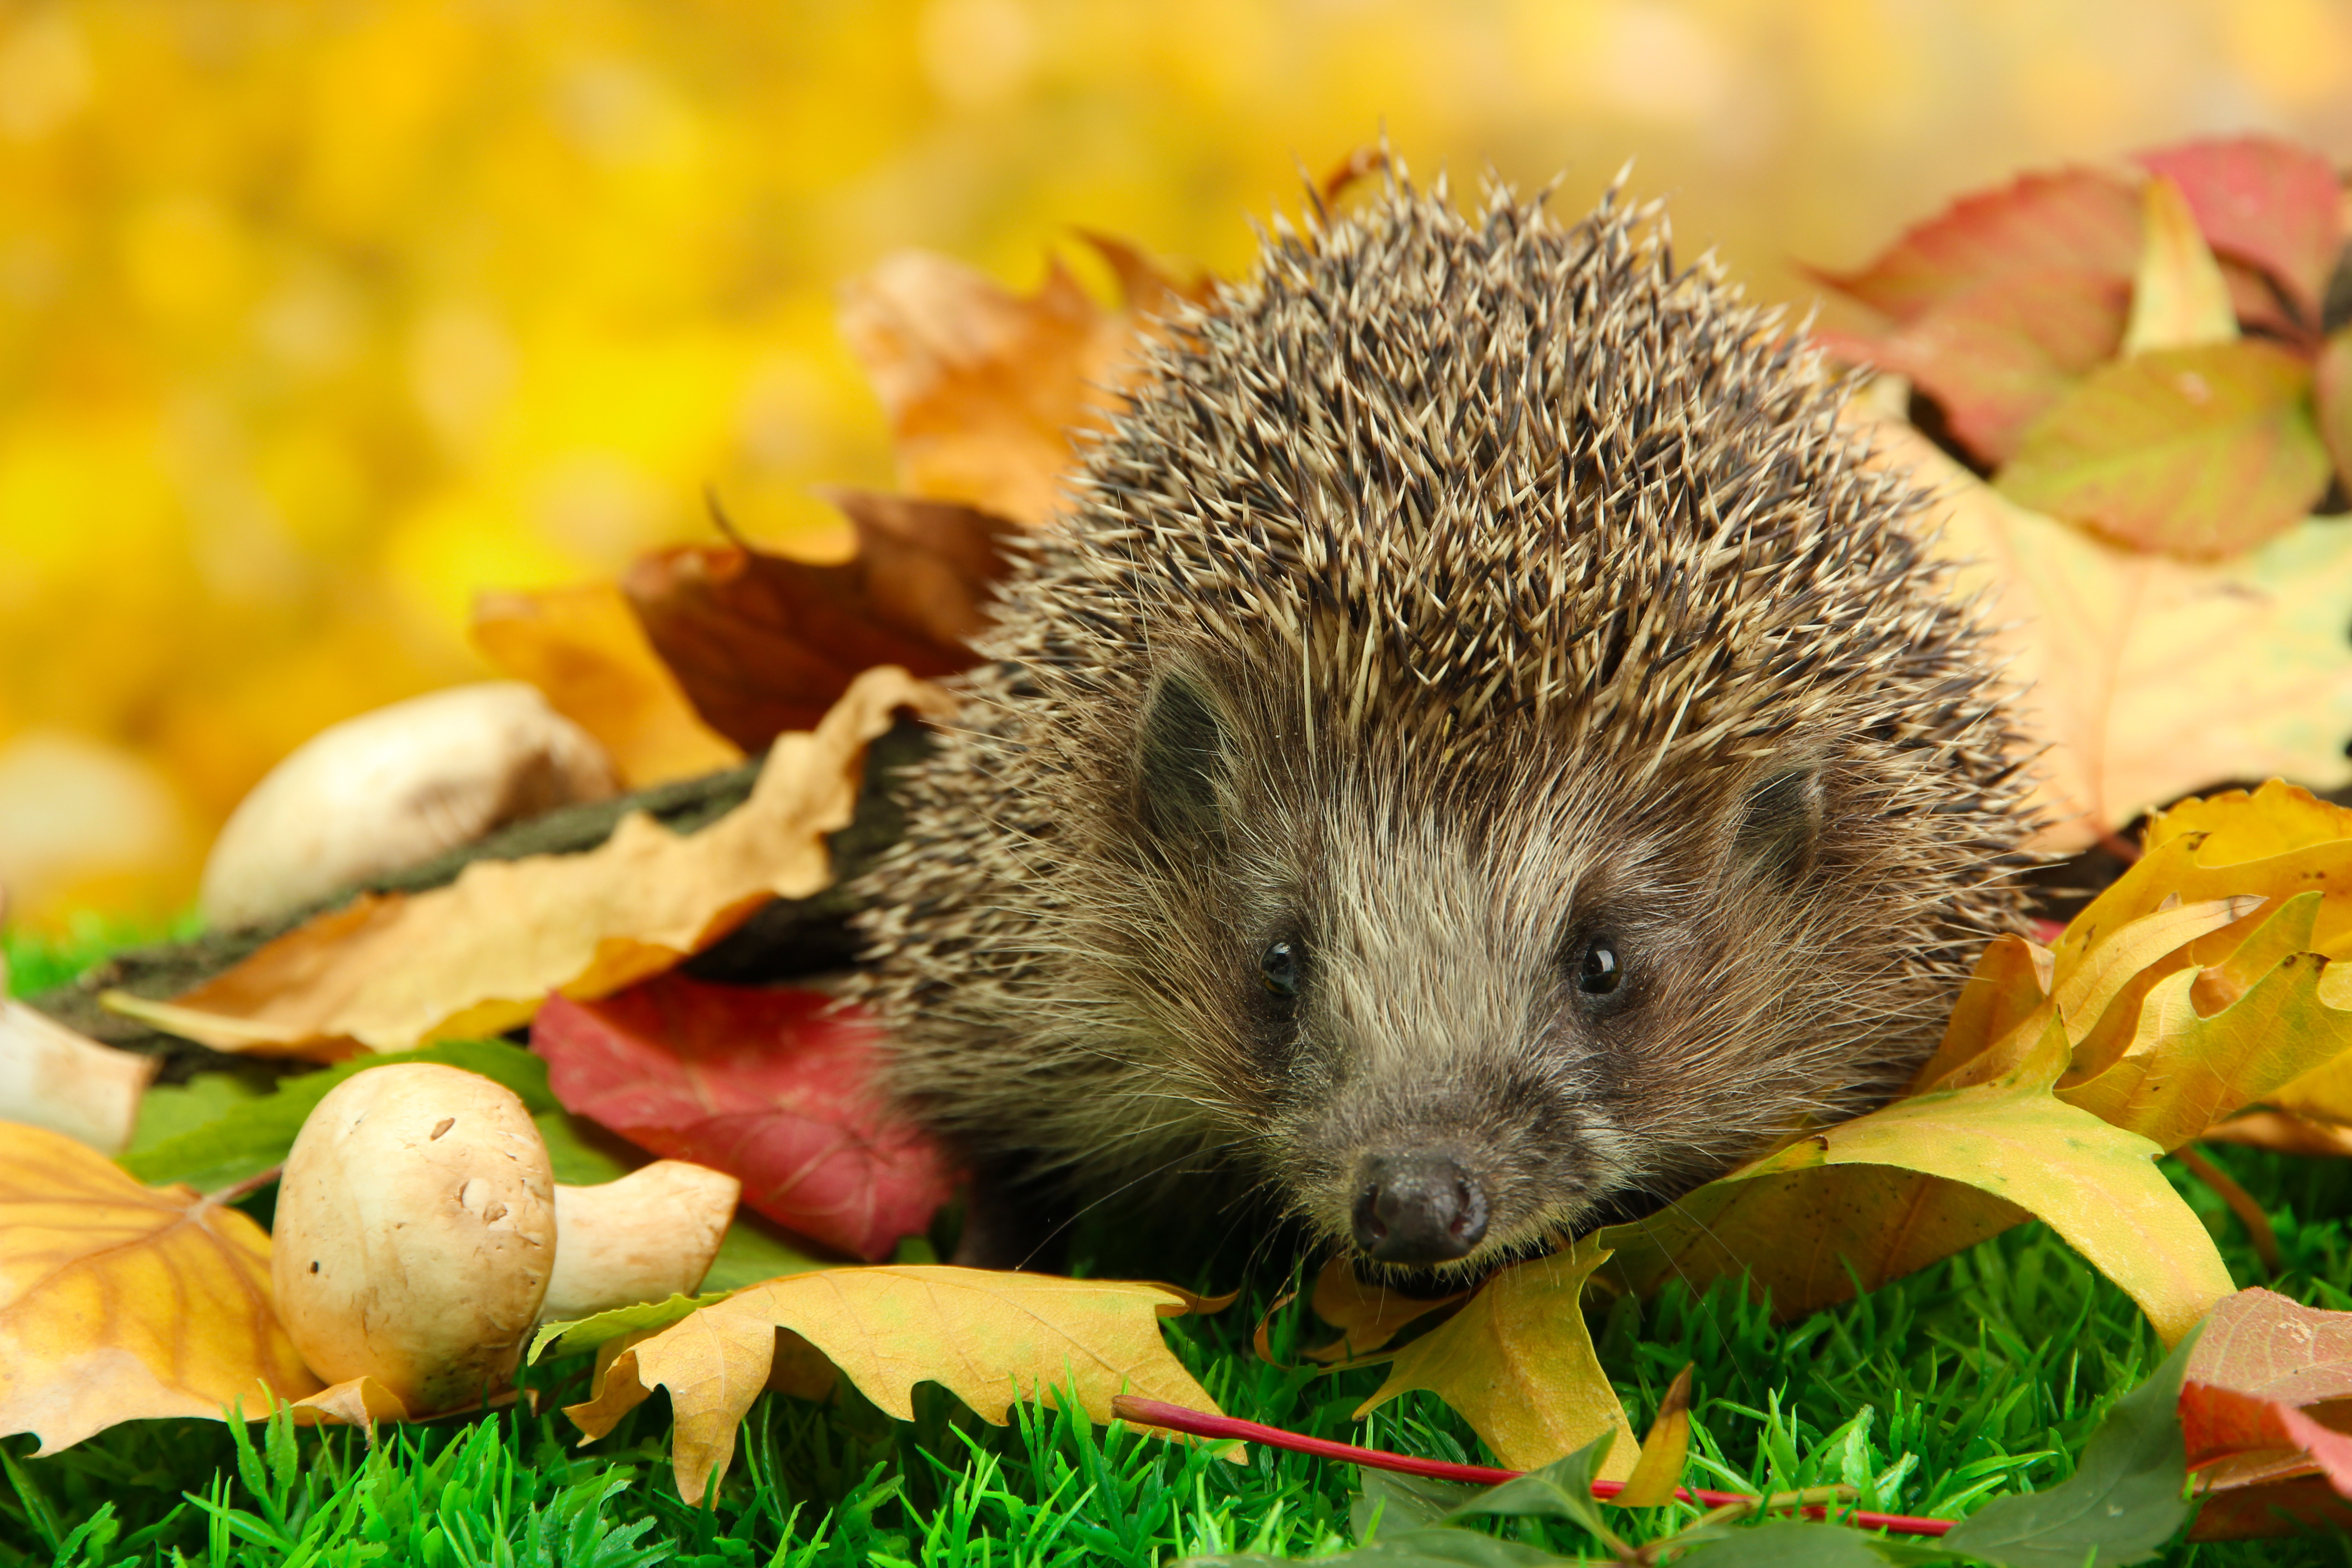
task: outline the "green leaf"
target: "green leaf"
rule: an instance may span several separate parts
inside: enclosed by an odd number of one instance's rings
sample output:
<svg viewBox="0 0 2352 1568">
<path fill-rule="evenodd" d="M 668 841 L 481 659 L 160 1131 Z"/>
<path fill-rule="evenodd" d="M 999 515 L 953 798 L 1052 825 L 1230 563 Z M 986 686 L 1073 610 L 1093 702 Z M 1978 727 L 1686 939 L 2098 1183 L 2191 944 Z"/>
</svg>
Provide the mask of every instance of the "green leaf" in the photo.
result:
<svg viewBox="0 0 2352 1568">
<path fill-rule="evenodd" d="M 275 1089 L 275 1082 L 236 1072 L 208 1072 L 194 1075 L 184 1084 L 151 1087 L 141 1100 L 134 1132 L 127 1152 L 135 1153 L 212 1124 L 251 1100 L 269 1096 Z"/>
<path fill-rule="evenodd" d="M 1367 1468 L 1360 1470 L 1359 1486 L 1350 1506 L 1350 1528 L 1360 1544 L 1369 1544 L 1383 1527 L 1390 1534 L 1438 1524 L 1450 1511 L 1474 1499 L 1479 1489 L 1467 1484 Z"/>
<path fill-rule="evenodd" d="M 1749 1527 L 1731 1526 L 1692 1531 L 1675 1539 L 1699 1542 L 1687 1554 L 1675 1560 L 1676 1568 L 1885 1568 L 1888 1564 L 1950 1563 L 1959 1561 L 1953 1553 L 1928 1546 L 1872 1535 L 1848 1526 L 1822 1522 L 1778 1521 Z"/>
<path fill-rule="evenodd" d="M 1454 1509 L 1444 1518 L 1447 1522 L 1475 1517 L 1544 1517 L 1566 1520 L 1605 1540 L 1612 1534 L 1591 1491 L 1593 1480 L 1617 1435 L 1612 1427 L 1567 1457 L 1486 1490 Z"/>
<path fill-rule="evenodd" d="M 2312 413 L 2311 370 L 2303 361 L 2267 342 L 2243 341 L 2153 351 L 2096 369 L 2025 432 L 2015 454 L 1997 475 L 1996 487 L 2019 504 L 2094 527 L 2133 548 L 2193 556 L 2236 554 L 2289 529 L 2304 517 L 2326 487 L 2329 466 Z"/>
<path fill-rule="evenodd" d="M 737 1218 L 725 1234 L 712 1264 L 701 1283 L 704 1293 L 726 1293 L 784 1276 L 838 1266 L 799 1250 L 760 1216 L 740 1208 Z"/>
<path fill-rule="evenodd" d="M 371 1055 L 324 1070 L 281 1079 L 275 1092 L 236 1102 L 207 1123 L 123 1155 L 118 1163 L 134 1177 L 152 1185 L 182 1181 L 202 1192 L 215 1191 L 281 1163 L 308 1114 L 331 1089 L 359 1072 L 398 1063 L 418 1062 L 448 1065 L 492 1079 L 517 1093 L 535 1117 L 562 1109 L 548 1088 L 546 1064 L 523 1048 L 503 1041 L 445 1041 L 415 1051 Z"/>
<path fill-rule="evenodd" d="M 534 1336 L 526 1360 L 533 1365 L 548 1354 L 560 1358 L 592 1352 L 609 1341 L 634 1331 L 662 1328 L 684 1319 L 703 1307 L 726 1298 L 732 1291 L 721 1290 L 690 1297 L 674 1294 L 663 1301 L 635 1304 L 601 1312 L 585 1319 L 541 1324 Z"/>
<path fill-rule="evenodd" d="M 2117 1568 L 2152 1557 L 2189 1518 L 2191 1507 L 2183 1498 L 2188 1477 L 2178 1402 L 2183 1373 L 2202 1326 L 2185 1336 L 2148 1380 L 2116 1404 L 2084 1447 L 2075 1474 L 2049 1490 L 1994 1500 L 1944 1537 L 1945 1547 L 2006 1568 L 2079 1568 L 2095 1552 L 2099 1568 Z"/>
</svg>

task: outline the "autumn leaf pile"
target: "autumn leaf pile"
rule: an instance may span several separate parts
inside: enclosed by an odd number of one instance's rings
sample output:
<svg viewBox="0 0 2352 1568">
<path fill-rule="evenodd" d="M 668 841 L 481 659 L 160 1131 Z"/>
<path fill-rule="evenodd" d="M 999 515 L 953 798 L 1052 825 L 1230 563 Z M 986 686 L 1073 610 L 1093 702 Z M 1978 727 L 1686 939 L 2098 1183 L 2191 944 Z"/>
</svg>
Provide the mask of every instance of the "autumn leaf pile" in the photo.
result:
<svg viewBox="0 0 2352 1568">
<path fill-rule="evenodd" d="M 1364 1412 L 1415 1388 L 1439 1395 L 1514 1469 L 1589 1455 L 1592 1479 L 1671 1491 L 1682 1452 L 1666 1424 L 1638 1443 L 1588 1337 L 1582 1306 L 1598 1295 L 1743 1277 L 1785 1315 L 1830 1305 L 2037 1217 L 2133 1298 L 2168 1346 L 2204 1331 L 2169 1392 L 2137 1415 L 2199 1479 L 2208 1535 L 2268 1529 L 2275 1506 L 2328 1519 L 2352 1492 L 2352 1440 L 2329 1424 L 2352 1389 L 2352 1319 L 2236 1289 L 2209 1234 L 2155 1162 L 2205 1139 L 2352 1152 L 2352 812 L 2283 782 L 2181 797 L 2234 779 L 2342 784 L 2352 720 L 2352 526 L 2313 515 L 2352 448 L 2352 333 L 2332 313 L 2343 226 L 2336 174 L 2300 149 L 2248 140 L 2167 150 L 2129 169 L 2060 171 L 1963 201 L 1834 285 L 1886 314 L 1885 332 L 1829 337 L 1833 355 L 1895 374 L 1856 395 L 1852 417 L 1945 493 L 1944 548 L 2032 689 L 2025 710 L 2056 849 L 2103 840 L 2137 858 L 2061 931 L 1992 942 L 1910 1091 L 1873 1114 L 1811 1129 L 1646 1219 L 1570 1239 L 1444 1301 L 1393 1298 L 1328 1268 L 1312 1303 L 1338 1334 L 1310 1363 L 1388 1369 Z M 834 880 L 828 837 L 852 822 L 867 747 L 902 718 L 952 710 L 934 679 L 963 666 L 1006 537 L 1051 523 L 1073 437 L 1099 425 L 1155 315 L 1211 292 L 1114 241 L 1092 239 L 1125 291 L 1106 310 L 1060 270 L 1024 299 L 938 257 L 898 257 L 848 290 L 844 330 L 885 401 L 903 492 L 835 494 L 858 541 L 850 559 L 815 563 L 760 551 L 715 517 L 712 538 L 648 555 L 614 583 L 480 598 L 478 646 L 601 743 L 625 784 L 640 789 L 760 759 L 744 804 L 690 834 L 634 814 L 592 852 L 474 862 L 446 888 L 352 898 L 175 998 L 111 997 L 120 1010 L 212 1047 L 332 1064 L 251 1100 L 184 1088 L 182 1130 L 111 1162 L 58 1133 L 11 1128 L 0 1168 L 0 1433 L 39 1432 L 47 1451 L 127 1419 L 297 1405 L 315 1420 L 416 1415 L 329 1397 L 272 1315 L 268 1237 L 232 1201 L 269 1173 L 331 1086 L 387 1061 L 429 1062 L 490 1076 L 520 1098 L 566 1182 L 619 1174 L 602 1137 L 737 1178 L 745 1209 L 701 1291 L 540 1327 L 531 1356 L 595 1355 L 594 1392 L 570 1414 L 593 1439 L 657 1387 L 670 1394 L 678 1489 L 692 1501 L 726 1475 L 739 1424 L 762 1388 L 822 1398 L 841 1377 L 901 1415 L 916 1383 L 939 1382 L 991 1421 L 1019 1398 L 1072 1399 L 1104 1421 L 1121 1393 L 1213 1408 L 1160 1338 L 1160 1318 L 1216 1306 L 1164 1285 L 1001 1275 L 892 1258 L 949 1197 L 956 1173 L 875 1095 L 876 1025 L 812 992 L 717 986 L 676 973 L 777 899 L 807 899 Z M 529 1026 L 529 1051 L 485 1037 Z"/>
</svg>

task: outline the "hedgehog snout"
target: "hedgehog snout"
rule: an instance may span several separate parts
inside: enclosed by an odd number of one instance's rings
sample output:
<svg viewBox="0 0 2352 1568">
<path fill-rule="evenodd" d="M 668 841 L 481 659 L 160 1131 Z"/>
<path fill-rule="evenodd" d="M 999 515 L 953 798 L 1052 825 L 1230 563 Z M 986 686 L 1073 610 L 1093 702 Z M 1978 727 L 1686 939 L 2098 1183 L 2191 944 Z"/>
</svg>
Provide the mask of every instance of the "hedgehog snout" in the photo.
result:
<svg viewBox="0 0 2352 1568">
<path fill-rule="evenodd" d="M 1419 1267 L 1456 1261 L 1469 1254 L 1486 1235 L 1489 1203 L 1482 1184 L 1453 1158 L 1435 1152 L 1369 1153 L 1358 1164 L 1353 1183 L 1352 1235 L 1360 1249 L 1375 1261 Z"/>
</svg>

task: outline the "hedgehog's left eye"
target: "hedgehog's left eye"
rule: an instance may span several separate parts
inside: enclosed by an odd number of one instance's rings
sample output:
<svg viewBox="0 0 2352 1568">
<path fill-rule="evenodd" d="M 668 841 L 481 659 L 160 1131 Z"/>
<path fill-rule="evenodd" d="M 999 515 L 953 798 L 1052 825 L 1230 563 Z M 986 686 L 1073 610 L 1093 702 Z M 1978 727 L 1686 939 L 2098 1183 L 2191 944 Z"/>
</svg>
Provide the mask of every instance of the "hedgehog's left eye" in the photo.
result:
<svg viewBox="0 0 2352 1568">
<path fill-rule="evenodd" d="M 1576 984 L 1579 991 L 1591 995 L 1607 995 L 1618 990 L 1623 980 L 1623 965 L 1613 939 L 1597 936 L 1586 944 L 1579 963 Z"/>
<path fill-rule="evenodd" d="M 1290 941 L 1278 941 L 1269 945 L 1261 956 L 1260 968 L 1262 982 L 1267 991 L 1278 996 L 1294 998 L 1298 993 L 1304 967 L 1304 955 L 1299 943 Z"/>
</svg>

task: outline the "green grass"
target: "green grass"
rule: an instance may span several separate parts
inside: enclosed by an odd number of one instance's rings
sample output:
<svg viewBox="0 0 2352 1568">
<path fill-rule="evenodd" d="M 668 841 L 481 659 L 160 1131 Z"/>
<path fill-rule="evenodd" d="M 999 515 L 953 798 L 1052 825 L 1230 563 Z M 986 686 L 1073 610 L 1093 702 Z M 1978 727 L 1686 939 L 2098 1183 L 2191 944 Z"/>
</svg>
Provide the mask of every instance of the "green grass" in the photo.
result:
<svg viewBox="0 0 2352 1568">
<path fill-rule="evenodd" d="M 994 1429 L 928 1386 L 911 1425 L 891 1420 L 848 1389 L 828 1405 L 769 1395 L 752 1410 L 733 1470 L 708 1509 L 680 1505 L 668 1470 L 667 1398 L 657 1394 L 603 1442 L 582 1449 L 558 1405 L 585 1396 L 584 1362 L 533 1369 L 542 1409 L 393 1433 L 372 1453 L 357 1433 L 177 1421 L 131 1424 L 40 1460 L 25 1436 L 0 1443 L 0 1563 L 205 1564 L 206 1568 L 304 1568 L 346 1564 L 844 1565 L 1001 1568 L 1084 1563 L 1148 1567 L 1186 1552 L 1251 1550 L 1316 1555 L 1350 1543 L 1351 1469 L 1255 1446 L 1244 1466 L 1045 1410 Z M 2062 1480 L 2106 1406 L 2155 1366 L 2158 1347 L 2130 1301 L 2032 1224 L 1834 1310 L 1782 1326 L 1727 1290 L 1617 1302 L 1591 1315 L 1599 1352 L 1639 1427 L 1685 1361 L 1697 1368 L 1693 1482 L 1750 1492 L 1843 1481 L 1861 1488 L 1866 1509 L 1954 1516 L 1999 1495 Z M 1376 1370 L 1324 1375 L 1265 1364 L 1249 1349 L 1257 1311 L 1290 1281 L 1257 1278 L 1246 1301 L 1221 1317 L 1170 1324 L 1177 1351 L 1227 1412 L 1313 1434 L 1440 1458 L 1490 1462 L 1464 1424 L 1433 1398 L 1415 1394 L 1359 1423 L 1349 1414 L 1379 1380 Z M 2214 1156 L 2261 1198 L 2274 1220 L 2289 1267 L 2273 1287 L 2317 1306 L 2352 1308 L 2352 1166 L 2222 1148 Z M 2167 1561 L 2203 1567 L 2352 1563 L 2352 1540 L 2328 1539 L 2177 1550 Z M 2262 1278 L 2244 1237 L 2216 1200 L 2176 1173 L 2243 1283 Z M 1505 1524 L 1565 1552 L 1597 1550 L 1567 1525 Z M 1317 1331 L 1296 1305 L 1272 1325 L 1277 1352 Z M 1666 1532 L 1689 1516 L 1626 1516 L 1635 1540 Z M 20 989 L 27 988 L 48 958 L 15 950 Z"/>
</svg>

